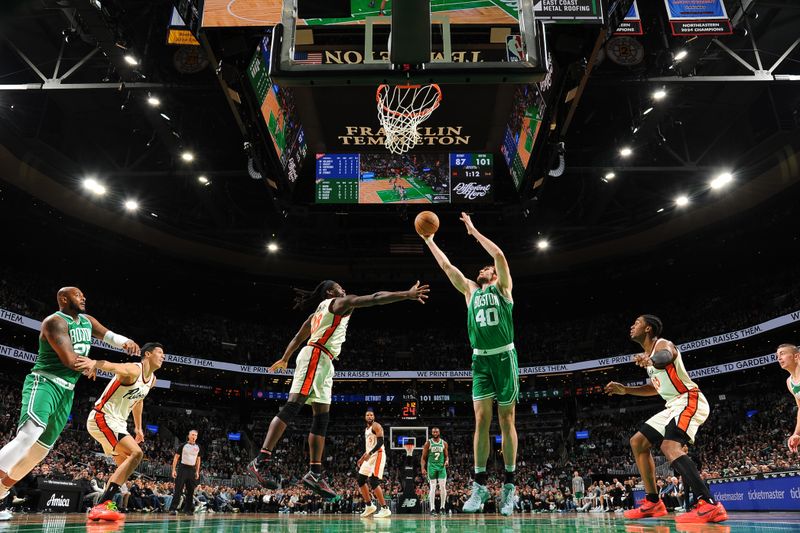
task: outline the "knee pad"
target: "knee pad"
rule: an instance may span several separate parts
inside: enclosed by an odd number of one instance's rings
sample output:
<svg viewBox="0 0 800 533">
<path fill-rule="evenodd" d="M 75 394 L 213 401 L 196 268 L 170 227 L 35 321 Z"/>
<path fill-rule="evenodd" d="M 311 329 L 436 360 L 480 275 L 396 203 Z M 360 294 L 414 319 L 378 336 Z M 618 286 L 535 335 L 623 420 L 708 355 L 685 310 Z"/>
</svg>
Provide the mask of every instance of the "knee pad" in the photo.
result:
<svg viewBox="0 0 800 533">
<path fill-rule="evenodd" d="M 325 437 L 327 433 L 327 429 L 329 421 L 330 416 L 329 412 L 323 412 L 325 413 L 320 413 L 313 416 L 311 426 L 310 433 L 318 436 Z"/>
<path fill-rule="evenodd" d="M 368 479 L 368 477 L 364 475 L 359 473 L 357 479 L 358 486 L 360 487 L 366 484 Z"/>
<path fill-rule="evenodd" d="M 276 416 L 287 425 L 298 415 L 302 408 L 302 404 L 295 402 L 287 402 L 281 409 Z"/>
<path fill-rule="evenodd" d="M 377 477 L 373 476 L 372 475 L 369 479 L 370 486 L 373 490 L 380 485 L 380 481 Z"/>
</svg>

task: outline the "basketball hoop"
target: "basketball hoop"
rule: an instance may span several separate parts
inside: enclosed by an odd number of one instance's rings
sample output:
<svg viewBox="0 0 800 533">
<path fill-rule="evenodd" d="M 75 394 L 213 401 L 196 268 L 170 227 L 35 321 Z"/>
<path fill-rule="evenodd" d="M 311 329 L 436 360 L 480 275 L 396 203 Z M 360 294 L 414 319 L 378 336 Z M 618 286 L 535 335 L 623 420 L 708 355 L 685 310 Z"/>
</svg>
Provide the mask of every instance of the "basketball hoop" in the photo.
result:
<svg viewBox="0 0 800 533">
<path fill-rule="evenodd" d="M 402 85 L 390 86 L 382 83 L 377 89 L 376 98 L 379 121 L 385 132 L 385 146 L 392 153 L 401 154 L 410 150 L 421 141 L 421 137 L 416 128 L 431 115 L 433 111 L 439 107 L 442 99 L 442 92 L 438 84 L 418 85 Z"/>
<path fill-rule="evenodd" d="M 415 448 L 415 444 L 412 442 L 404 444 L 403 443 L 403 447 L 406 451 L 406 453 L 408 457 L 412 457 L 413 456 L 413 452 Z"/>
</svg>

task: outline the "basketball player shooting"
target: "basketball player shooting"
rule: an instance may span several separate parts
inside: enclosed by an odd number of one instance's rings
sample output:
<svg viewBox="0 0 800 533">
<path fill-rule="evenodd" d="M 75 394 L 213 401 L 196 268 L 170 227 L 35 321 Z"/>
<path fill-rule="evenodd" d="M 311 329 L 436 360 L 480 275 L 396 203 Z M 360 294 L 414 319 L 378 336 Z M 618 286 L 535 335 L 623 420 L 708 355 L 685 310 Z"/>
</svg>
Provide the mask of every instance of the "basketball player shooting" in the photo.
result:
<svg viewBox="0 0 800 533">
<path fill-rule="evenodd" d="M 691 380 L 683 362 L 680 352 L 671 341 L 660 337 L 663 327 L 662 321 L 656 316 L 647 314 L 638 317 L 630 328 L 630 338 L 641 346 L 644 352 L 635 356 L 634 361 L 638 366 L 645 368 L 651 382 L 643 386 L 628 387 L 616 382 L 606 384 L 605 391 L 608 395 L 660 396 L 666 401 L 665 409 L 648 419 L 630 440 L 631 448 L 645 488 L 646 497 L 639 507 L 623 512 L 626 519 L 656 518 L 667 514 L 666 506 L 660 498 L 655 476 L 655 466 L 651 451 L 652 446 L 659 446 L 672 468 L 680 474 L 684 483 L 698 498 L 697 508 L 675 518 L 678 523 L 722 522 L 728 518 L 726 510 L 721 503 L 714 500 L 708 486 L 701 476 L 696 465 L 683 450 L 683 444 L 693 443 L 698 429 L 710 415 L 710 406 L 697 385 Z"/>
<path fill-rule="evenodd" d="M 0 502 L 7 496 L 10 488 L 26 475 L 46 457 L 65 427 L 72 408 L 75 384 L 82 374 L 88 375 L 94 364 L 92 360 L 85 357 L 90 352 L 92 336 L 123 350 L 130 355 L 139 355 L 139 347 L 135 342 L 106 328 L 93 317 L 86 313 L 86 298 L 78 287 L 63 287 L 57 293 L 58 310 L 43 320 L 39 337 L 38 355 L 30 374 L 25 379 L 22 390 L 22 401 L 16 436 L 0 450 Z M 0 520 L 9 520 L 12 516 L 8 510 L 1 510 Z"/>
<path fill-rule="evenodd" d="M 270 372 L 286 369 L 294 352 L 308 341 L 299 352 L 288 400 L 271 422 L 260 453 L 248 464 L 248 469 L 265 488 L 276 489 L 280 485 L 269 470 L 273 451 L 288 425 L 299 413 L 305 404 L 311 404 L 313 416 L 308 438 L 310 462 L 310 471 L 301 479 L 304 485 L 326 498 L 335 498 L 336 494 L 322 477 L 322 457 L 329 418 L 334 370 L 333 361 L 338 358 L 345 339 L 347 325 L 354 309 L 388 304 L 406 300 L 416 301 L 423 304 L 428 297 L 429 287 L 416 282 L 408 291 L 389 292 L 383 291 L 366 296 L 348 295 L 340 284 L 330 280 L 322 281 L 312 292 L 296 289 L 295 309 L 305 310 L 313 308 L 314 312 L 308 317 L 287 347 L 282 357 L 270 367 Z"/>
<path fill-rule="evenodd" d="M 117 465 L 115 472 L 110 477 L 98 504 L 91 509 L 88 515 L 89 520 L 117 521 L 125 517 L 116 508 L 113 498 L 143 459 L 143 452 L 139 446 L 144 440 L 142 420 L 144 399 L 156 383 L 155 371 L 159 370 L 163 364 L 164 358 L 163 344 L 152 342 L 144 345 L 141 349 L 141 362 L 127 363 L 113 363 L 102 360 L 93 361 L 90 378 L 94 379 L 97 370 L 112 372 L 116 375 L 109 383 L 89 414 L 86 424 L 87 431 L 102 447 L 105 454 L 111 456 Z M 132 412 L 134 417 L 135 437 L 127 433 L 127 419 Z"/>
<path fill-rule="evenodd" d="M 493 402 L 497 400 L 499 421 L 502 437 L 502 449 L 505 466 L 504 480 L 499 506 L 501 514 L 510 516 L 514 509 L 517 436 L 515 425 L 515 407 L 519 394 L 517 353 L 514 345 L 512 285 L 509 266 L 501 249 L 476 229 L 469 215 L 462 212 L 460 218 L 467 230 L 493 259 L 495 264 L 481 268 L 475 281 L 466 278 L 460 270 L 453 265 L 434 241 L 433 233 L 424 235 L 418 230 L 438 263 L 456 289 L 464 295 L 468 311 L 468 333 L 472 349 L 472 371 L 473 375 L 472 394 L 476 425 L 473 439 L 475 476 L 470 496 L 463 506 L 463 513 L 477 513 L 489 497 L 486 467 L 490 450 L 489 431 L 493 415 Z"/>
</svg>

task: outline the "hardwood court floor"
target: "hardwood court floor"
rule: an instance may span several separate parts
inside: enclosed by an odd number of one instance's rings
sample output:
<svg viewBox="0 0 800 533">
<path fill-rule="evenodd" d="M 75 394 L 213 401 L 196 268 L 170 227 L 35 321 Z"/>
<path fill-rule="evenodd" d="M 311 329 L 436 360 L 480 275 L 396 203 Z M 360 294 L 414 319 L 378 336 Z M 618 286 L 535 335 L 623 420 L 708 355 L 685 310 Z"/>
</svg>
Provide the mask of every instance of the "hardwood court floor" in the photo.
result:
<svg viewBox="0 0 800 533">
<path fill-rule="evenodd" d="M 11 521 L 0 522 L 0 533 L 34 532 L 55 533 L 72 533 L 85 531 L 89 533 L 121 532 L 204 533 L 361 533 L 376 532 L 433 533 L 465 533 L 590 532 L 664 533 L 680 532 L 699 533 L 727 533 L 800 531 L 800 513 L 731 513 L 729 520 L 722 524 L 679 526 L 674 521 L 673 516 L 630 523 L 617 516 L 582 514 L 519 514 L 508 518 L 497 515 L 457 515 L 433 518 L 417 515 L 394 515 L 387 519 L 362 519 L 355 515 L 202 514 L 191 517 L 132 513 L 121 523 L 86 522 L 85 514 L 64 515 L 48 514 L 15 515 Z"/>
</svg>

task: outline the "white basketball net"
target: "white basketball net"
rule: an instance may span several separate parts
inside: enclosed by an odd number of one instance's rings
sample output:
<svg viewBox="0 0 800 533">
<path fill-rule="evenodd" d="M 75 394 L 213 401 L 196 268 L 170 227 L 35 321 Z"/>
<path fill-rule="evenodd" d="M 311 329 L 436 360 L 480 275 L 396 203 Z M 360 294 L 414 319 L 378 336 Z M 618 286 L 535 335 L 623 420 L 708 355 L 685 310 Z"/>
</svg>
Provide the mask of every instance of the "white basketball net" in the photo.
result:
<svg viewBox="0 0 800 533">
<path fill-rule="evenodd" d="M 391 86 L 383 84 L 378 87 L 376 95 L 379 121 L 385 133 L 385 146 L 391 152 L 397 154 L 405 153 L 421 142 L 422 137 L 417 130 L 418 125 L 426 120 L 440 104 L 442 97 L 442 92 L 437 84 L 421 85 L 403 85 Z"/>
</svg>

